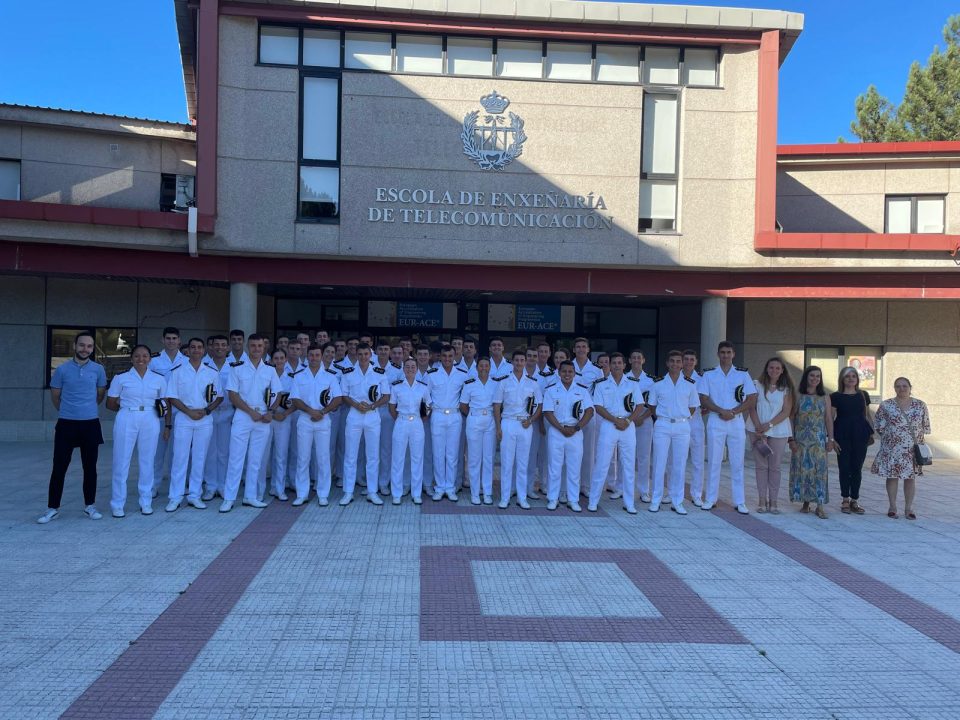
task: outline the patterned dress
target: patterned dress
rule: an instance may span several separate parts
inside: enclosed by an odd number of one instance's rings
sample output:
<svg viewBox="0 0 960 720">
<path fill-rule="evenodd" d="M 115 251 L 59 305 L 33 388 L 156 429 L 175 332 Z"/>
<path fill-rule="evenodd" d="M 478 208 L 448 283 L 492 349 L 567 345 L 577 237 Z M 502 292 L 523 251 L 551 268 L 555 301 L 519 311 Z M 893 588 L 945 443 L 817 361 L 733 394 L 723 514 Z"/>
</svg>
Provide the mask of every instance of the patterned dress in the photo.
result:
<svg viewBox="0 0 960 720">
<path fill-rule="evenodd" d="M 818 504 L 825 504 L 829 501 L 828 484 L 828 471 L 826 451 L 826 429 L 825 420 L 826 400 L 825 396 L 800 394 L 794 424 L 794 439 L 797 445 L 796 451 L 791 455 L 790 472 L 791 496 L 794 502 L 814 502 Z"/>
<path fill-rule="evenodd" d="M 882 402 L 877 410 L 875 418 L 875 427 L 880 439 L 880 446 L 871 469 L 872 473 L 885 478 L 910 479 L 922 474 L 922 468 L 915 465 L 913 453 L 914 443 L 923 443 L 925 434 L 931 432 L 928 409 L 924 402 L 913 398 L 906 413 L 901 410 L 894 397 Z"/>
</svg>

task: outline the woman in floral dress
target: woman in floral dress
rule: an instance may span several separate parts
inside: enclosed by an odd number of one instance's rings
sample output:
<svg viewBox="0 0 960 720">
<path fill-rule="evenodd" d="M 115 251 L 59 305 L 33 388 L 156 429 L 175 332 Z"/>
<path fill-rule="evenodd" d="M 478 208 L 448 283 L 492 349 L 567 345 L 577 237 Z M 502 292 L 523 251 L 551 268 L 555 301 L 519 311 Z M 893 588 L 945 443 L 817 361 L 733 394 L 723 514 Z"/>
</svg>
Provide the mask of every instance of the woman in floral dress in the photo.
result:
<svg viewBox="0 0 960 720">
<path fill-rule="evenodd" d="M 915 463 L 913 449 L 915 444 L 924 442 L 924 435 L 931 432 L 928 409 L 924 402 L 911 397 L 912 387 L 908 378 L 900 377 L 894 383 L 895 397 L 881 402 L 875 417 L 876 430 L 880 438 L 880 446 L 872 467 L 872 473 L 886 478 L 886 485 L 889 501 L 888 517 L 897 518 L 897 499 L 898 481 L 903 480 L 905 516 L 911 520 L 917 519 L 912 507 L 915 491 L 915 477 L 922 474 L 922 469 Z"/>
<path fill-rule="evenodd" d="M 794 502 L 802 502 L 801 512 L 809 512 L 811 502 L 816 503 L 815 515 L 824 520 L 827 516 L 823 506 L 829 501 L 828 484 L 828 470 L 826 453 L 833 448 L 833 420 L 830 399 L 824 391 L 821 368 L 812 365 L 804 370 L 798 390 L 799 394 L 793 421 L 793 435 L 788 442 L 792 453 L 790 471 L 791 497 Z"/>
</svg>

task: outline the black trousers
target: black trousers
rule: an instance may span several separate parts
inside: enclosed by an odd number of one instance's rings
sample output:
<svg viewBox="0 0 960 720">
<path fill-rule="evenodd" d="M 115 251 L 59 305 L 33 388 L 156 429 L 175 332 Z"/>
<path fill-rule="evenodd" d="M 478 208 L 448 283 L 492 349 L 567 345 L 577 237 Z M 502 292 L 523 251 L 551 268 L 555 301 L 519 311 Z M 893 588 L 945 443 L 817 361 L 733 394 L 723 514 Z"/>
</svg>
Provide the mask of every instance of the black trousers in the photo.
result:
<svg viewBox="0 0 960 720">
<path fill-rule="evenodd" d="M 837 454 L 841 497 L 858 500 L 862 477 L 862 468 L 865 461 L 867 450 L 866 441 L 859 438 L 848 436 L 841 436 L 839 433 L 836 438 L 842 450 Z"/>
<path fill-rule="evenodd" d="M 54 442 L 53 463 L 48 494 L 48 508 L 59 509 L 61 503 L 66 473 L 71 462 L 74 449 L 79 447 L 83 469 L 83 492 L 85 505 L 91 505 L 95 503 L 97 485 L 97 466 L 99 446 L 104 443 L 99 419 L 83 420 L 71 420 L 59 419 L 56 425 Z"/>
</svg>

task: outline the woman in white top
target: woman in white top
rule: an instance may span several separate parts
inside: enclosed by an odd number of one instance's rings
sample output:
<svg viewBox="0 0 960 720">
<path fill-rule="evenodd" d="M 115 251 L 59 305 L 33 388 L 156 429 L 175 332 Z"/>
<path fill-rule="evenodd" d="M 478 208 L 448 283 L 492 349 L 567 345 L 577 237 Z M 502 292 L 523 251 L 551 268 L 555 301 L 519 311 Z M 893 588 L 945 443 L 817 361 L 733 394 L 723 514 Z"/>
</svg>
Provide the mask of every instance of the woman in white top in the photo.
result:
<svg viewBox="0 0 960 720">
<path fill-rule="evenodd" d="M 466 417 L 466 434 L 468 463 L 472 504 L 477 505 L 481 504 L 481 488 L 483 495 L 483 504 L 493 505 L 493 465 L 496 440 L 496 431 L 493 418 L 493 395 L 496 383 L 490 378 L 491 363 L 488 357 L 482 357 L 476 361 L 477 379 L 471 378 L 464 383 L 460 398 L 460 410 Z"/>
<path fill-rule="evenodd" d="M 138 489 L 140 510 L 145 515 L 152 514 L 152 499 L 154 475 L 154 463 L 163 417 L 169 418 L 169 410 L 166 399 L 166 379 L 161 373 L 148 369 L 151 358 L 150 349 L 144 345 L 136 345 L 131 352 L 132 369 L 114 377 L 107 393 L 106 408 L 117 413 L 113 433 L 112 493 L 111 505 L 113 517 L 124 518 L 124 507 L 127 495 L 127 483 L 133 452 L 136 446 L 139 466 Z"/>
<path fill-rule="evenodd" d="M 776 356 L 766 362 L 763 373 L 756 379 L 757 401 L 750 411 L 750 416 L 745 425 L 753 449 L 759 498 L 757 512 L 779 514 L 777 502 L 781 478 L 781 463 L 792 432 L 790 418 L 794 404 L 795 387 L 783 362 Z"/>
</svg>

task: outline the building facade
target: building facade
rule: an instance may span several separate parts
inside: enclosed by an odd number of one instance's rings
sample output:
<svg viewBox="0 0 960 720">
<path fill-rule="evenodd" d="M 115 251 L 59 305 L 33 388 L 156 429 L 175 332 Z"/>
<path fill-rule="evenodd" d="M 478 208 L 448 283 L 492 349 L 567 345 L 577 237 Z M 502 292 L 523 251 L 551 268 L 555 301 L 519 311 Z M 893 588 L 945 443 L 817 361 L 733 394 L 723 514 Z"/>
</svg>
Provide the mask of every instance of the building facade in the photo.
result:
<svg viewBox="0 0 960 720">
<path fill-rule="evenodd" d="M 44 398 L 50 367 L 63 357 L 63 339 L 79 327 L 94 326 L 101 355 L 119 367 L 132 340 L 158 345 L 160 327 L 178 324 L 185 336 L 237 328 L 280 334 L 305 329 L 443 338 L 458 332 L 504 337 L 510 346 L 591 336 L 596 350 L 644 348 L 654 373 L 669 349 L 694 347 L 711 367 L 717 342 L 728 337 L 740 346 L 740 362 L 757 372 L 769 356 L 780 355 L 794 372 L 815 361 L 829 378 L 855 360 L 872 395 L 887 398 L 897 375 L 908 375 L 931 409 L 936 447 L 960 453 L 960 403 L 941 392 L 942 379 L 960 366 L 960 294 L 956 277 L 960 143 L 776 147 L 778 71 L 802 31 L 803 16 L 779 11 L 542 0 L 437 0 L 249 2 L 175 0 L 191 126 L 0 105 L 0 230 L 4 342 L 31 357 L 5 379 L 0 396 L 22 419 L 3 431 L 18 438 L 47 433 L 52 410 Z"/>
</svg>

